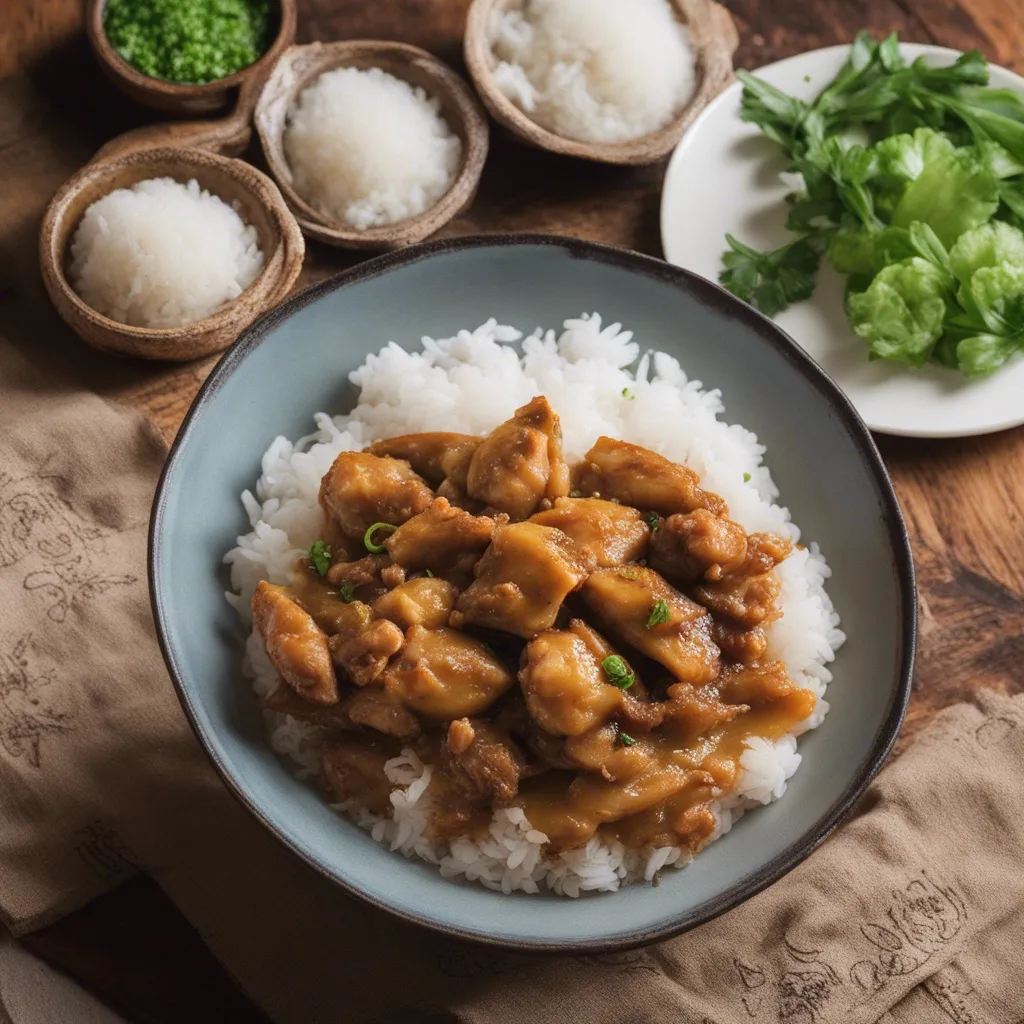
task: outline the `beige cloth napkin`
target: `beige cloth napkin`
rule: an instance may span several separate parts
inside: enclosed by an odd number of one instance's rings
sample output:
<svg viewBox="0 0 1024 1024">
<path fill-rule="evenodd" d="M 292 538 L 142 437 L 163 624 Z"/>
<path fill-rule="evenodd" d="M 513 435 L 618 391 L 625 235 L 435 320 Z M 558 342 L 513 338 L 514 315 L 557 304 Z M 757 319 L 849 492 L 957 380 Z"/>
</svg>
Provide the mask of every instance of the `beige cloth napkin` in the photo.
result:
<svg viewBox="0 0 1024 1024">
<path fill-rule="evenodd" d="M 401 924 L 344 896 L 285 850 L 227 795 L 196 745 L 178 707 L 155 646 L 145 589 L 145 520 L 163 449 L 157 435 L 137 416 L 103 402 L 63 375 L 65 352 L 97 372 L 114 365 L 77 347 L 39 295 L 37 283 L 23 262 L 3 283 L 18 282 L 18 290 L 0 298 L 0 817 L 0 915 L 20 932 L 68 911 L 140 867 L 153 874 L 255 1001 L 282 1024 L 440 1022 L 495 1024 L 582 1021 L 622 1024 L 722 1024 L 749 1020 L 811 1024 L 1020 1024 L 1024 1016 L 1024 871 L 1024 709 L 1019 700 L 990 695 L 948 712 L 875 782 L 856 819 L 790 875 L 742 907 L 688 935 L 640 951 L 604 956 L 541 958 L 506 954 L 450 941 Z M 31 226 L 74 152 L 58 142 L 67 126 L 33 113 L 36 129 L 17 146 L 3 146 L 4 103 L 23 104 L 26 89 L 0 90 L 0 145 L 5 155 L 0 204 L 0 254 Z M 18 350 L 48 370 L 34 371 Z"/>
</svg>

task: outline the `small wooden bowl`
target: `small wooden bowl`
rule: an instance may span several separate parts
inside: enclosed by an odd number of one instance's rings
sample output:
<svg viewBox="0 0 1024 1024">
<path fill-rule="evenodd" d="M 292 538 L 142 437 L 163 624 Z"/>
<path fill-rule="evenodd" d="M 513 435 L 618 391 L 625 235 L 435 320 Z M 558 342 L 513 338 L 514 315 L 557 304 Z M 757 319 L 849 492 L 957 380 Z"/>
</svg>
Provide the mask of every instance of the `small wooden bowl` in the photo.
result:
<svg viewBox="0 0 1024 1024">
<path fill-rule="evenodd" d="M 276 20 L 277 30 L 268 48 L 256 62 L 224 78 L 200 85 L 173 83 L 145 75 L 123 60 L 110 43 L 103 28 L 103 13 L 106 0 L 87 0 L 86 27 L 88 38 L 103 71 L 123 92 L 139 103 L 168 113 L 193 115 L 208 114 L 225 106 L 231 90 L 254 78 L 261 81 L 283 52 L 294 42 L 297 20 L 297 0 L 274 0 L 271 16 L 271 33 Z"/>
<path fill-rule="evenodd" d="M 233 342 L 240 332 L 265 311 L 285 298 L 301 269 L 304 252 L 303 237 L 272 180 L 242 161 L 199 150 L 161 148 L 131 151 L 92 162 L 68 180 L 53 197 L 45 213 L 38 243 L 44 285 L 60 316 L 88 343 L 99 349 L 152 359 L 184 361 L 219 352 Z M 117 188 L 128 187 L 144 179 L 169 176 L 183 183 L 194 177 L 202 188 L 237 206 L 244 221 L 256 229 L 265 264 L 254 282 L 236 299 L 207 318 L 175 329 L 152 329 L 125 325 L 105 317 L 86 304 L 70 286 L 65 271 L 70 240 L 84 213 L 93 202 Z"/>
<path fill-rule="evenodd" d="M 648 165 L 662 160 L 673 151 L 685 131 L 700 112 L 733 78 L 732 57 L 738 44 L 738 35 L 728 11 L 711 0 L 670 0 L 680 19 L 689 28 L 696 61 L 696 77 L 694 93 L 686 106 L 673 121 L 658 131 L 635 139 L 617 143 L 592 143 L 568 138 L 555 134 L 534 121 L 497 88 L 492 75 L 496 62 L 492 51 L 489 28 L 492 12 L 523 7 L 523 0 L 473 0 L 468 14 L 464 40 L 465 60 L 477 91 L 490 114 L 522 141 L 557 154 L 610 164 L 627 165 Z"/>
<path fill-rule="evenodd" d="M 255 123 L 270 170 L 303 231 L 310 237 L 345 249 L 392 250 L 424 240 L 465 209 L 475 196 L 487 154 L 489 141 L 487 117 L 467 84 L 445 64 L 418 47 L 395 42 L 373 41 L 349 41 L 291 47 L 285 52 L 266 83 L 256 105 Z M 311 205 L 296 191 L 282 141 L 288 115 L 301 92 L 324 72 L 340 67 L 371 68 L 376 67 L 421 88 L 440 102 L 442 114 L 463 145 L 462 164 L 447 192 L 433 206 L 415 217 L 361 231 L 344 221 L 330 218 Z"/>
</svg>

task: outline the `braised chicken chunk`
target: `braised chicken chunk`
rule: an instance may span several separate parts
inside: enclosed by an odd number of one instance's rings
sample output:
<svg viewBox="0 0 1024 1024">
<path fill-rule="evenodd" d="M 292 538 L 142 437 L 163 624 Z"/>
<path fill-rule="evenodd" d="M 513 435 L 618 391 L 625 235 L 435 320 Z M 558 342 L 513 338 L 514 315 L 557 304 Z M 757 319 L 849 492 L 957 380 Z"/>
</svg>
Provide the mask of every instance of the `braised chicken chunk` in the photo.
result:
<svg viewBox="0 0 1024 1024">
<path fill-rule="evenodd" d="M 527 639 L 552 626 L 567 595 L 581 585 L 595 564 L 593 556 L 579 547 L 562 531 L 530 522 L 522 522 L 498 527 L 489 546 L 475 569 L 476 579 L 459 598 L 450 623 L 456 628 L 470 624 L 501 630 Z"/>
<path fill-rule="evenodd" d="M 384 771 L 385 763 L 400 752 L 395 744 L 376 736 L 350 734 L 332 738 L 325 743 L 322 753 L 322 768 L 325 781 L 337 802 L 353 801 L 375 814 L 381 814 L 390 808 L 391 785 Z"/>
<path fill-rule="evenodd" d="M 704 508 L 688 513 L 677 513 L 666 518 L 651 539 L 649 559 L 650 566 L 676 586 L 685 587 L 701 579 L 714 581 L 743 565 L 747 555 L 747 534 L 740 525 L 723 516 L 716 516 Z"/>
<path fill-rule="evenodd" d="M 495 519 L 487 516 L 476 516 L 451 505 L 444 497 L 436 499 L 422 512 L 408 520 L 386 539 L 384 544 L 392 560 L 410 571 L 430 569 L 435 575 L 450 572 L 470 574 L 490 542 L 496 525 Z"/>
<path fill-rule="evenodd" d="M 508 805 L 517 795 L 519 781 L 525 766 L 525 760 L 518 746 L 508 733 L 485 719 L 460 718 L 449 724 L 446 740 L 441 746 L 441 764 L 448 776 L 455 791 L 473 804 Z"/>
<path fill-rule="evenodd" d="M 390 657 L 401 649 L 404 639 L 402 631 L 396 624 L 384 618 L 371 618 L 360 630 L 351 633 L 345 632 L 330 637 L 329 645 L 332 661 L 358 686 L 368 686 L 381 676 Z"/>
<path fill-rule="evenodd" d="M 728 507 L 720 497 L 699 487 L 697 475 L 693 471 L 643 447 L 601 436 L 576 469 L 576 486 L 583 494 L 618 500 L 622 504 L 653 511 L 665 516 L 704 508 L 717 515 L 727 515 Z"/>
<path fill-rule="evenodd" d="M 383 685 L 390 695 L 417 714 L 436 721 L 447 721 L 480 713 L 515 682 L 514 676 L 485 644 L 453 629 L 428 630 L 420 626 L 412 626 L 407 632 L 404 647 L 385 672 Z"/>
<path fill-rule="evenodd" d="M 698 684 L 711 681 L 717 676 L 720 666 L 720 651 L 711 639 L 711 619 L 704 607 L 677 591 L 651 569 L 633 566 L 597 570 L 590 576 L 582 590 L 584 600 L 609 634 L 631 645 L 669 670 L 678 680 Z"/>
<path fill-rule="evenodd" d="M 286 588 L 261 581 L 257 586 L 252 602 L 254 622 L 263 639 L 269 659 L 282 678 L 303 700 L 320 705 L 329 705 L 338 703 L 337 682 L 331 660 L 327 636 L 308 612 L 299 606 Z"/>
<path fill-rule="evenodd" d="M 417 717 L 401 701 L 397 696 L 380 686 L 369 686 L 353 692 L 341 702 L 341 709 L 349 726 L 355 728 L 361 727 L 402 741 L 416 739 L 421 734 L 421 726 Z"/>
<path fill-rule="evenodd" d="M 535 514 L 529 518 L 531 522 L 560 529 L 574 540 L 582 549 L 591 551 L 599 567 L 617 566 L 637 560 L 644 554 L 650 534 L 650 529 L 639 511 L 631 507 L 602 499 L 561 497 L 556 499 L 552 508 Z"/>
<path fill-rule="evenodd" d="M 590 639 L 592 632 L 583 622 L 575 620 L 568 630 L 547 630 L 533 638 L 524 650 L 519 679 L 530 715 L 540 728 L 554 735 L 577 736 L 614 718 L 620 718 L 645 731 L 657 726 L 661 719 L 660 708 L 639 701 L 629 692 L 635 684 L 636 676 L 625 661 L 608 648 L 604 656 L 594 650 Z"/>
<path fill-rule="evenodd" d="M 389 619 L 404 631 L 415 624 L 428 629 L 436 629 L 446 625 L 454 607 L 458 591 L 452 583 L 441 578 L 423 576 L 406 581 L 374 601 L 372 607 L 375 614 L 382 618 Z"/>
<path fill-rule="evenodd" d="M 481 441 L 480 437 L 466 434 L 447 432 L 427 432 L 396 436 L 375 442 L 364 450 L 377 456 L 387 456 L 408 462 L 415 472 L 431 483 L 439 484 L 446 478 L 454 474 L 458 483 L 465 484 L 465 469 L 472 454 Z"/>
<path fill-rule="evenodd" d="M 780 584 L 773 572 L 752 576 L 728 576 L 718 582 L 698 584 L 690 591 L 698 601 L 713 613 L 749 629 L 771 621 L 776 617 L 776 601 L 780 593 Z"/>
<path fill-rule="evenodd" d="M 751 742 L 796 735 L 818 705 L 815 692 L 799 687 L 774 655 L 772 622 L 783 613 L 779 566 L 793 547 L 782 535 L 747 532 L 689 468 L 636 445 L 602 436 L 570 473 L 562 452 L 561 425 L 547 399 L 538 396 L 484 437 L 443 432 L 399 435 L 338 456 L 322 480 L 323 529 L 319 539 L 295 564 L 289 588 L 260 583 L 253 600 L 254 621 L 280 680 L 262 699 L 265 709 L 315 726 L 323 741 L 320 783 L 339 802 L 383 816 L 398 812 L 384 764 L 398 755 L 429 770 L 421 788 L 425 836 L 440 844 L 467 837 L 486 841 L 495 808 L 522 808 L 500 819 L 547 836 L 546 853 L 578 848 L 596 835 L 638 851 L 667 845 L 695 853 L 717 833 L 716 802 L 735 794 Z"/>
<path fill-rule="evenodd" d="M 408 462 L 384 456 L 349 451 L 340 453 L 322 480 L 319 497 L 321 506 L 333 519 L 346 537 L 361 542 L 368 528 L 378 521 L 398 526 L 425 509 L 433 498 L 433 493 L 424 481 L 413 471 Z"/>
<path fill-rule="evenodd" d="M 514 520 L 526 519 L 544 498 L 551 500 L 569 493 L 569 472 L 562 455 L 560 422 L 545 397 L 538 397 L 516 411 L 513 417 L 495 429 L 480 444 L 469 463 L 466 487 L 468 495 L 497 511 L 506 513 Z"/>
</svg>

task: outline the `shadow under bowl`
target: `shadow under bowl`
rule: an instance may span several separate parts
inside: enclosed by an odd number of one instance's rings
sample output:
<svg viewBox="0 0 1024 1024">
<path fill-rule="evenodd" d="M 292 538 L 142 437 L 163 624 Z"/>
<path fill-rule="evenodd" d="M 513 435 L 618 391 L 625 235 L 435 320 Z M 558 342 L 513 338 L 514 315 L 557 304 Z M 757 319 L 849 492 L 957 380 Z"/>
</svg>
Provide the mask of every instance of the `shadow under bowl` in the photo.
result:
<svg viewBox="0 0 1024 1024">
<path fill-rule="evenodd" d="M 790 870 L 818 846 L 850 809 L 883 762 L 898 732 L 909 695 L 915 641 L 916 599 L 910 548 L 895 496 L 871 436 L 842 393 L 796 345 L 766 318 L 703 278 L 647 257 L 587 242 L 542 236 L 498 236 L 439 241 L 378 258 L 297 295 L 255 324 L 217 366 L 196 399 L 171 452 L 155 500 L 150 539 L 150 584 L 159 637 L 172 679 L 198 738 L 230 789 L 273 834 L 332 882 L 392 914 L 454 936 L 521 950 L 570 952 L 621 949 L 668 937 L 734 907 Z M 574 900 L 547 895 L 501 894 L 444 879 L 432 865 L 393 854 L 329 808 L 317 791 L 295 780 L 272 752 L 256 716 L 244 716 L 256 699 L 240 672 L 244 634 L 224 596 L 221 557 L 249 527 L 238 496 L 259 474 L 262 453 L 280 433 L 293 438 L 309 432 L 313 411 L 346 412 L 356 397 L 345 376 L 391 340 L 415 350 L 424 334 L 440 339 L 493 318 L 527 331 L 595 310 L 635 331 L 635 341 L 678 357 L 689 376 L 721 390 L 727 418 L 757 432 L 781 495 L 807 539 L 819 542 L 834 572 L 828 586 L 848 638 L 831 667 L 830 712 L 822 725 L 799 742 L 804 761 L 782 800 L 751 813 L 682 871 L 665 871 L 658 887 L 642 883 Z"/>
</svg>

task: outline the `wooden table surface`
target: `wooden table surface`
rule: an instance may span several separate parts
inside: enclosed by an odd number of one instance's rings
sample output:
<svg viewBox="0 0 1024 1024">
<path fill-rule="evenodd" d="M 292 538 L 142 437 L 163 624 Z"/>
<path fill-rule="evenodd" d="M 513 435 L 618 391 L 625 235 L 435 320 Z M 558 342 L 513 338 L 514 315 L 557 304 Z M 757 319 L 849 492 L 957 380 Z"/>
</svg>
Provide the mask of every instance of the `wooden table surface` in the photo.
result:
<svg viewBox="0 0 1024 1024">
<path fill-rule="evenodd" d="M 937 712 L 980 686 L 1017 693 L 1024 688 L 1024 427 L 990 436 L 949 441 L 878 438 L 906 515 L 920 578 L 921 637 L 912 701 L 900 744 Z M 158 1024 L 263 1020 L 236 991 L 189 926 L 152 883 L 140 879 L 27 940 L 36 952 L 72 973 L 134 1021 Z M 636 170 L 599 167 L 558 159 L 514 144 L 495 130 L 478 200 L 444 234 L 505 231 L 543 231 L 599 240 L 659 256 L 658 211 L 664 166 Z M 1021 0 L 725 0 L 741 34 L 735 65 L 752 68 L 805 50 L 851 40 L 859 29 L 963 49 L 980 48 L 989 59 L 1024 74 L 1024 5 Z M 80 0 L 1 0 L 0 77 L 20 70 L 41 78 L 59 64 L 63 97 L 89 96 L 76 120 L 88 142 L 96 147 L 113 134 L 153 119 L 102 84 L 85 48 Z M 299 41 L 390 37 L 423 46 L 461 70 L 461 36 L 467 0 L 299 0 Z M 214 359 L 179 367 L 127 363 L 111 393 L 149 414 L 170 441 Z M 300 287 L 351 266 L 361 257 L 310 243 Z"/>
</svg>

